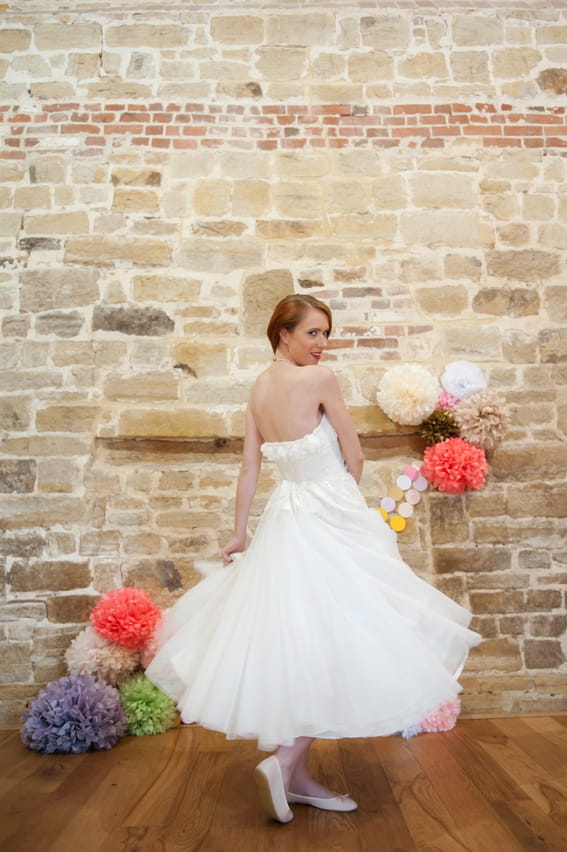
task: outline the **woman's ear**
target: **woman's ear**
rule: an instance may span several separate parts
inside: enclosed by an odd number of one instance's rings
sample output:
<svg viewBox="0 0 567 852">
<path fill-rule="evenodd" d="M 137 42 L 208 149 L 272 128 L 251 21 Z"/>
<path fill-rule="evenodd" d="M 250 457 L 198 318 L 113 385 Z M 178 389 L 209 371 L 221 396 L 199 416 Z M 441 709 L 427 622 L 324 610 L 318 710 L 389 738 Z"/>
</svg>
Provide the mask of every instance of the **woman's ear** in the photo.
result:
<svg viewBox="0 0 567 852">
<path fill-rule="evenodd" d="M 287 329 L 285 328 L 281 328 L 279 335 L 281 344 L 282 343 L 287 343 L 289 338 L 289 333 Z"/>
</svg>

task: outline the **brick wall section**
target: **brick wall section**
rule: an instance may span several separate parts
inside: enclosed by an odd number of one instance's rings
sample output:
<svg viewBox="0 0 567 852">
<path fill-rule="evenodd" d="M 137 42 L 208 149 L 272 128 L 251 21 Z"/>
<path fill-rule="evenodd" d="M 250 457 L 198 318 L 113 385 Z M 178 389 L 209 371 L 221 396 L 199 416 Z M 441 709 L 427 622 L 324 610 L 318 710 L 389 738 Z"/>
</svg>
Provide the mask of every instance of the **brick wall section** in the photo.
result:
<svg viewBox="0 0 567 852">
<path fill-rule="evenodd" d="M 378 380 L 392 362 L 420 362 L 438 373 L 450 359 L 477 361 L 510 405 L 514 424 L 492 461 L 486 489 L 464 498 L 430 493 L 399 541 L 411 567 L 472 609 L 486 642 L 472 653 L 463 678 L 465 713 L 565 711 L 567 576 L 565 477 L 567 469 L 567 300 L 565 287 L 567 235 L 567 13 L 562 2 L 450 4 L 423 2 L 311 4 L 307 13 L 296 3 L 164 2 L 83 2 L 79 11 L 63 0 L 4 3 L 0 36 L 0 390 L 0 461 L 2 722 L 12 723 L 38 685 L 63 673 L 62 654 L 102 591 L 127 583 L 143 586 L 165 606 L 198 577 L 197 560 L 214 560 L 230 531 L 245 400 L 252 380 L 271 358 L 263 328 L 275 299 L 294 289 L 326 298 L 337 322 L 329 354 L 368 452 L 362 491 L 374 507 L 406 463 L 420 460 L 413 430 L 392 424 L 374 403 Z M 274 471 L 265 467 L 251 527 L 274 483 Z"/>
</svg>

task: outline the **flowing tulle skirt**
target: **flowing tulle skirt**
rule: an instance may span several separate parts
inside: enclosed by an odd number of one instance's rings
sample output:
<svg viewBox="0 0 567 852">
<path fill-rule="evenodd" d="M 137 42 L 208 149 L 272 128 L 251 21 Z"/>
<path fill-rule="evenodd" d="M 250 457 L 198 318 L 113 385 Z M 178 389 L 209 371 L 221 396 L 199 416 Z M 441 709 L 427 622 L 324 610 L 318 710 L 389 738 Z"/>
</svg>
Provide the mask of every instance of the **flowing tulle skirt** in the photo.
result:
<svg viewBox="0 0 567 852">
<path fill-rule="evenodd" d="M 176 700 L 183 719 L 224 733 L 230 738 L 257 738 L 260 749 L 271 749 L 301 736 L 332 738 L 389 735 L 418 724 L 426 715 L 461 691 L 457 679 L 470 647 L 480 642 L 480 636 L 468 629 L 469 612 L 416 576 L 399 556 L 395 535 L 376 511 L 369 509 L 349 474 L 343 474 L 333 483 L 283 481 L 272 495 L 249 549 L 226 568 L 219 568 L 179 599 L 166 617 L 161 638 L 161 648 L 146 672 L 150 679 Z"/>
</svg>

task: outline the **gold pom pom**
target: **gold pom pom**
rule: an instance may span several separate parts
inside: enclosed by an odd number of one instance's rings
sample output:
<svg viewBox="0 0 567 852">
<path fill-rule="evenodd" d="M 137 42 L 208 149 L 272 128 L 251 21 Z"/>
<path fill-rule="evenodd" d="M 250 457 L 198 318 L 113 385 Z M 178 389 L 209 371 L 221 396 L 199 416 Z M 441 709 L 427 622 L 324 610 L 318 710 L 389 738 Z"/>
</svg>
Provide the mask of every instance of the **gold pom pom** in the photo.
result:
<svg viewBox="0 0 567 852">
<path fill-rule="evenodd" d="M 437 409 L 425 420 L 421 423 L 421 434 L 428 446 L 434 444 L 439 443 L 449 438 L 459 436 L 459 428 L 451 411 L 446 409 Z"/>
</svg>

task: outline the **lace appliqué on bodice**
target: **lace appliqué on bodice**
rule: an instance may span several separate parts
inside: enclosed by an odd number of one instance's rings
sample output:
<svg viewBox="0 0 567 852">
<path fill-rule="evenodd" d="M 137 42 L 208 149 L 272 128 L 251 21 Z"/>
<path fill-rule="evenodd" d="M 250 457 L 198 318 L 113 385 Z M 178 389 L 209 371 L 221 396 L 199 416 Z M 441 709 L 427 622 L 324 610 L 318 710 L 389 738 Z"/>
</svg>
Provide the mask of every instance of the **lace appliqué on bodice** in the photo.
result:
<svg viewBox="0 0 567 852">
<path fill-rule="evenodd" d="M 265 458 L 276 463 L 282 479 L 298 482 L 319 480 L 333 478 L 339 475 L 348 475 L 335 431 L 324 414 L 321 421 L 313 431 L 298 439 L 292 441 L 278 442 L 266 442 L 261 445 L 261 451 Z"/>
</svg>

